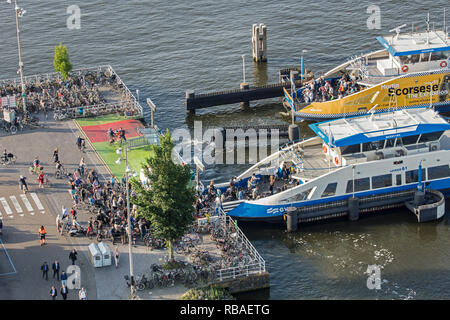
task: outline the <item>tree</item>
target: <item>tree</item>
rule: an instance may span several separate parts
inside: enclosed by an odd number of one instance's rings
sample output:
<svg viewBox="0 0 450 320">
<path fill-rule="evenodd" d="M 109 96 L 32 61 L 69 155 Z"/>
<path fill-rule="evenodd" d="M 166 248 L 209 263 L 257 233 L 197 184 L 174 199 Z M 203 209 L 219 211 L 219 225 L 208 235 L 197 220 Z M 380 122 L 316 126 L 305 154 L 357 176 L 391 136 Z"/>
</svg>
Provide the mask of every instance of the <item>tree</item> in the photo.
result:
<svg viewBox="0 0 450 320">
<path fill-rule="evenodd" d="M 195 212 L 194 205 L 196 195 L 195 190 L 190 184 L 191 177 L 190 170 L 190 166 L 174 163 L 172 159 L 172 154 L 174 145 L 168 129 L 166 134 L 160 138 L 160 145 L 151 145 L 151 154 L 145 161 L 142 166 L 150 184 L 150 188 L 146 188 L 136 179 L 131 180 L 136 196 L 131 202 L 139 207 L 138 215 L 151 221 L 153 231 L 156 237 L 164 239 L 167 245 L 169 253 L 169 261 L 174 263 L 173 248 L 173 244 L 175 240 L 183 236 L 188 230 L 194 221 L 193 213 Z"/>
<path fill-rule="evenodd" d="M 60 42 L 59 46 L 55 46 L 55 52 L 53 64 L 56 72 L 60 72 L 63 77 L 65 81 L 66 80 L 70 71 L 72 70 L 72 66 L 70 63 L 69 58 L 68 51 L 66 46 L 63 46 Z"/>
</svg>

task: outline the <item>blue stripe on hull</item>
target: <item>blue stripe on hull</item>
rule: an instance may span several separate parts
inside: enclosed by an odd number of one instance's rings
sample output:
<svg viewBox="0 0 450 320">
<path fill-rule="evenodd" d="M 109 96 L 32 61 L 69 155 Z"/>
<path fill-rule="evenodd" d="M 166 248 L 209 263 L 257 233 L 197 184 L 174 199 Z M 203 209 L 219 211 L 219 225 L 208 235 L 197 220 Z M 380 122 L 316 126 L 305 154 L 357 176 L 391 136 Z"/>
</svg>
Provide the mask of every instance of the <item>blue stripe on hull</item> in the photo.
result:
<svg viewBox="0 0 450 320">
<path fill-rule="evenodd" d="M 226 214 L 232 217 L 241 220 L 280 220 L 283 216 L 287 208 L 292 206 L 297 207 L 301 207 L 332 202 L 348 199 L 353 194 L 346 194 L 346 195 L 330 197 L 321 199 L 304 201 L 282 205 L 262 205 L 244 202 Z M 417 189 L 417 184 L 410 184 L 406 186 L 400 186 L 354 193 L 356 197 L 361 197 L 408 190 L 413 190 Z M 427 187 L 428 188 L 436 190 L 442 190 L 445 196 L 450 196 L 450 178 L 430 181 L 426 183 Z"/>
</svg>

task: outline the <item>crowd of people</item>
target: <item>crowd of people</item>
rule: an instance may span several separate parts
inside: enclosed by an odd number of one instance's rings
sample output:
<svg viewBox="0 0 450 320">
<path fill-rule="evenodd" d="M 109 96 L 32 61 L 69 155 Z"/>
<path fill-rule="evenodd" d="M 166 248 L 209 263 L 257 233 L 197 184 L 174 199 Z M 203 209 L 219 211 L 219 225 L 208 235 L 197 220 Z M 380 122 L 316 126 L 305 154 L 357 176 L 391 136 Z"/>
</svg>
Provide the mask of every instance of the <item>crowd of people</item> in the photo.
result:
<svg viewBox="0 0 450 320">
<path fill-rule="evenodd" d="M 320 102 L 324 102 L 332 100 L 339 99 L 359 91 L 364 88 L 356 82 L 360 79 L 353 74 L 349 75 L 344 73 L 341 78 L 337 80 L 333 83 L 329 80 L 326 80 L 322 75 L 320 78 L 313 80 L 309 83 L 305 85 L 302 92 L 302 96 L 305 103 Z"/>
<path fill-rule="evenodd" d="M 100 182 L 98 174 L 95 169 L 87 170 L 84 158 L 81 158 L 79 167 L 72 173 L 68 173 L 68 177 L 70 185 L 69 192 L 71 195 L 73 202 L 70 212 L 63 206 L 59 225 L 60 232 L 66 231 L 71 235 L 83 234 L 89 236 L 96 235 L 98 239 L 107 238 L 112 238 L 114 242 L 117 238 L 124 243 L 127 241 L 128 228 L 128 215 L 126 201 L 126 183 L 125 174 L 120 181 L 113 175 L 106 183 Z M 150 225 L 144 218 L 136 218 L 136 213 L 137 207 L 133 205 L 131 212 L 130 221 L 132 228 L 132 238 L 134 243 L 139 235 L 143 239 Z M 87 229 L 84 229 L 77 221 L 77 211 L 84 207 L 94 215 L 89 218 Z M 130 197 L 136 197 L 129 184 L 130 192 Z"/>
</svg>

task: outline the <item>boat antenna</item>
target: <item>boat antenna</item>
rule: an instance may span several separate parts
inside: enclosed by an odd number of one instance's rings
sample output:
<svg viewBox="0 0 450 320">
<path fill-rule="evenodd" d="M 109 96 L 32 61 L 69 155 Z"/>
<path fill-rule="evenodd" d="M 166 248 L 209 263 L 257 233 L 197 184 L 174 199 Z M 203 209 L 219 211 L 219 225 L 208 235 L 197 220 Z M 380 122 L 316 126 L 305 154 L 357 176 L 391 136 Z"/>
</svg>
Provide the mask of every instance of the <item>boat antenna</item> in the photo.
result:
<svg viewBox="0 0 450 320">
<path fill-rule="evenodd" d="M 447 44 L 448 39 L 446 29 L 446 8 L 444 8 L 444 14 L 443 25 L 443 29 L 445 36 L 445 43 Z"/>
<path fill-rule="evenodd" d="M 395 40 L 397 40 L 402 28 L 406 26 L 407 26 L 407 24 L 403 24 L 403 25 L 397 27 L 390 30 L 389 31 L 389 32 L 393 32 L 395 31 L 396 33 Z"/>
<path fill-rule="evenodd" d="M 427 26 L 427 43 L 425 44 L 429 45 L 429 34 L 430 28 L 429 11 L 427 14 L 427 18 L 425 22 L 426 22 Z"/>
</svg>

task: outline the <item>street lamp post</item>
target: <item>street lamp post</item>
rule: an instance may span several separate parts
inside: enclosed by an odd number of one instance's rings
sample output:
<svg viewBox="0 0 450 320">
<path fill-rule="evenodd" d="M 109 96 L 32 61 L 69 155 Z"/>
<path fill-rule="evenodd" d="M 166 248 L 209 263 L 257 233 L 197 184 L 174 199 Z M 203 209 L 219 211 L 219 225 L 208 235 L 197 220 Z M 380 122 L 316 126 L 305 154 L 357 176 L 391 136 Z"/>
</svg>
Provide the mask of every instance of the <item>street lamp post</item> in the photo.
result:
<svg viewBox="0 0 450 320">
<path fill-rule="evenodd" d="M 129 201 L 129 182 L 128 178 L 129 174 L 130 171 L 128 167 L 127 156 L 127 149 L 128 151 L 127 143 L 125 143 L 125 163 L 126 187 L 127 209 L 128 236 L 128 240 L 129 246 L 128 244 L 129 254 L 130 276 L 130 281 L 131 295 L 134 295 L 136 291 L 135 289 L 133 261 L 132 250 L 132 236 L 131 215 Z M 121 154 L 121 150 L 119 148 L 116 152 L 117 154 Z M 118 161 L 120 164 L 120 159 L 119 157 Z"/>
<path fill-rule="evenodd" d="M 19 16 L 19 14 L 21 18 L 25 12 L 25 10 L 23 10 L 18 6 L 17 1 L 17 0 L 14 1 L 14 6 L 16 22 L 16 26 L 17 40 L 18 45 L 19 67 L 19 71 L 21 80 L 22 94 L 23 107 L 24 115 L 26 115 L 26 98 L 25 85 L 23 77 L 23 65 L 21 49 L 20 40 Z M 6 2 L 10 3 L 10 0 Z"/>
</svg>

